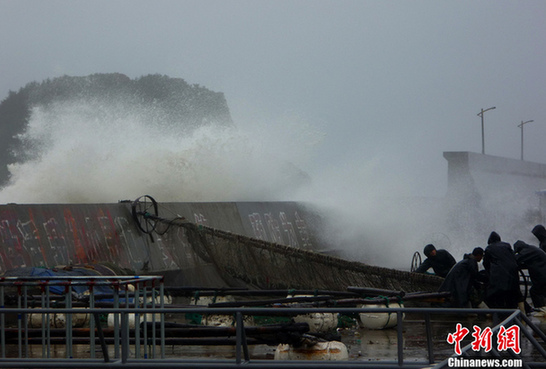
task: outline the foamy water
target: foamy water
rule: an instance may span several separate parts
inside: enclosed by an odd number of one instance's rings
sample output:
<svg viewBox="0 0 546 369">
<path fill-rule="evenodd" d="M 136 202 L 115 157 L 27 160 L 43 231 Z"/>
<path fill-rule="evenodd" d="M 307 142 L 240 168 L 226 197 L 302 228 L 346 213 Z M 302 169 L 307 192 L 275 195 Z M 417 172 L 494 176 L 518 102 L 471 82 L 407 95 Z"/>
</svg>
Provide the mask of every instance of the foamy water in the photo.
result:
<svg viewBox="0 0 546 369">
<path fill-rule="evenodd" d="M 56 203 L 113 202 L 123 199 L 133 199 L 149 193 L 161 201 L 207 201 L 286 200 L 302 181 L 282 149 L 274 146 L 279 143 L 264 139 L 267 135 L 252 136 L 236 127 L 221 127 L 211 123 L 189 130 L 183 123 L 155 119 L 163 112 L 145 111 L 134 106 L 117 103 L 107 104 L 97 101 L 72 101 L 33 109 L 27 130 L 18 137 L 25 144 L 25 155 L 19 155 L 20 162 L 10 165 L 11 181 L 0 193 L 0 202 L 39 203 Z M 290 136 L 282 144 L 287 147 L 298 147 L 289 143 Z"/>
</svg>

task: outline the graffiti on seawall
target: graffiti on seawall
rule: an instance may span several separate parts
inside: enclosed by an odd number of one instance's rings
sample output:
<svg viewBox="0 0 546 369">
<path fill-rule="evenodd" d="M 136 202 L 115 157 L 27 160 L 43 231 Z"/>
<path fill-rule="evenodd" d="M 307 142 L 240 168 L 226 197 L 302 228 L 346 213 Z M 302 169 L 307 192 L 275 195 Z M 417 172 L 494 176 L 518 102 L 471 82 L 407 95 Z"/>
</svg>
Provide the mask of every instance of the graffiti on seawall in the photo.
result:
<svg viewBox="0 0 546 369">
<path fill-rule="evenodd" d="M 306 224 L 297 211 L 295 213 L 295 229 L 292 222 L 289 221 L 286 213 L 281 211 L 276 219 L 271 212 L 263 214 L 263 219 L 261 213 L 253 213 L 248 216 L 250 222 L 254 233 L 255 238 L 266 241 L 286 245 L 297 248 L 310 249 L 312 248 L 308 229 Z M 301 245 L 298 240 L 298 234 Z"/>
<path fill-rule="evenodd" d="M 161 235 L 147 235 L 139 231 L 126 205 L 121 204 L 80 204 L 20 205 L 12 204 L 0 206 L 0 274 L 10 269 L 29 266 L 38 267 L 51 267 L 74 264 L 91 264 L 97 262 L 107 262 L 135 271 L 155 271 L 191 268 L 206 263 L 206 258 L 191 245 L 183 228 L 179 227 Z M 246 204 L 248 210 L 237 210 L 237 204 L 196 205 L 191 213 L 195 223 L 297 248 L 313 249 L 308 225 L 298 210 L 282 204 L 269 204 L 264 207 L 263 203 L 258 205 Z M 180 203 L 180 213 L 189 213 L 189 205 Z M 276 207 L 280 210 L 256 211 L 261 205 L 264 209 Z M 218 208 L 224 209 L 226 213 L 218 212 Z"/>
<path fill-rule="evenodd" d="M 138 261 L 140 255 L 134 255 L 134 251 L 128 246 L 133 243 L 135 236 L 131 229 L 129 221 L 126 216 L 113 216 L 107 208 L 96 208 L 95 212 L 85 211 L 76 211 L 68 207 L 63 207 L 61 215 L 58 210 L 41 207 L 36 212 L 31 206 L 18 209 L 9 209 L 0 212 L 0 272 L 10 269 L 29 266 L 46 267 L 61 265 L 91 263 L 97 261 L 107 261 L 126 267 L 130 266 L 130 259 Z"/>
</svg>

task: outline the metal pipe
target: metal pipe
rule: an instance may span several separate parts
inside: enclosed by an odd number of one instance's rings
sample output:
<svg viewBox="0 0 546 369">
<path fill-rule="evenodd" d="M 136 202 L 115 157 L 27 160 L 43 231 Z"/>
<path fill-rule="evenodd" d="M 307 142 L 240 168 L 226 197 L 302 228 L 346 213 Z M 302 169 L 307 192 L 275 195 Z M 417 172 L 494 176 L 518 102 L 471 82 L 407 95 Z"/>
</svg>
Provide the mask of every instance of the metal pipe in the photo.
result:
<svg viewBox="0 0 546 369">
<path fill-rule="evenodd" d="M 121 321 L 122 319 L 121 328 L 122 333 L 121 340 L 121 362 L 126 365 L 129 355 L 129 322 L 128 313 L 123 312 L 121 315 Z"/>
<path fill-rule="evenodd" d="M 17 316 L 18 334 L 18 348 L 19 358 L 22 358 L 22 315 L 20 312 Z M 18 292 L 17 305 L 19 310 L 23 309 L 22 308 L 22 305 L 21 286 L 18 286 Z"/>
<path fill-rule="evenodd" d="M 65 315 L 66 317 L 66 354 L 67 358 L 72 358 L 72 313 L 71 314 L 72 306 L 72 288 L 68 280 L 65 285 L 65 307 L 71 311 Z"/>
<path fill-rule="evenodd" d="M 95 317 L 99 317 L 99 315 L 97 314 L 91 314 L 90 317 L 90 324 L 90 353 L 92 358 L 95 358 Z M 89 306 L 90 308 L 94 308 L 94 301 L 95 303 L 94 294 L 94 288 L 93 284 L 89 284 L 89 293 L 90 291 L 89 300 Z M 100 322 L 97 323 L 100 325 Z"/>
<path fill-rule="evenodd" d="M 100 321 L 100 318 L 98 313 L 94 313 L 93 315 L 96 320 L 97 324 L 97 331 L 99 338 L 103 355 L 104 361 L 105 362 L 109 362 L 109 356 L 105 338 L 104 335 Z M 92 341 L 94 347 L 94 335 Z M 91 331 L 94 333 L 94 330 Z"/>
<path fill-rule="evenodd" d="M 113 314 L 114 326 L 114 331 L 116 332 L 114 340 L 114 357 L 119 359 L 120 355 L 120 326 L 119 328 L 120 322 L 119 323 L 120 317 L 118 313 L 111 313 Z M 119 310 L 119 284 L 115 282 L 114 287 L 114 307 Z"/>
<path fill-rule="evenodd" d="M 47 355 L 46 338 L 46 333 L 47 327 L 48 326 L 49 326 L 48 314 L 42 314 L 42 320 L 41 318 L 42 323 L 41 327 L 42 333 L 42 356 L 44 359 Z M 46 286 L 42 286 L 41 305 L 41 309 L 46 308 L 46 298 L 45 300 L 46 295 L 44 289 L 45 291 Z M 47 322 L 47 326 L 46 325 L 46 320 Z"/>
<path fill-rule="evenodd" d="M 135 338 L 136 342 L 135 349 L 135 356 L 140 359 L 140 315 L 138 311 L 138 309 L 140 306 L 140 284 L 136 284 L 134 285 L 135 291 L 134 306 L 136 311 L 134 314 L 134 319 L 135 319 L 134 323 L 135 327 Z"/>
<path fill-rule="evenodd" d="M 25 332 L 24 337 L 25 335 L 25 357 L 29 357 L 30 355 L 30 350 L 28 342 L 28 315 L 24 313 L 23 318 L 23 324 Z M 25 308 L 29 307 L 28 306 L 27 286 L 23 286 L 23 303 Z"/>
<path fill-rule="evenodd" d="M 428 352 L 429 364 L 433 364 L 434 362 L 433 341 L 433 336 L 432 332 L 430 315 L 429 313 L 425 313 L 425 325 L 427 340 L 427 348 Z"/>
<path fill-rule="evenodd" d="M 47 330 L 47 358 L 50 358 L 51 354 L 51 325 L 49 324 L 50 318 L 49 310 L 50 308 L 50 290 L 47 286 L 47 280 L 46 283 L 45 287 L 46 301 L 46 309 L 47 307 L 48 311 L 46 314 L 46 321 L 48 322 L 46 330 Z"/>
<path fill-rule="evenodd" d="M 240 312 L 235 313 L 236 323 L 236 353 L 235 358 L 236 364 L 241 364 L 242 360 L 241 359 L 241 354 L 242 348 L 241 350 L 242 341 L 243 321 L 242 316 Z"/>
<path fill-rule="evenodd" d="M 401 310 L 396 311 L 397 317 L 397 340 L 398 362 L 401 367 L 404 363 L 403 354 L 403 350 L 404 346 L 403 345 L 404 340 L 403 337 L 403 318 L 402 314 L 403 314 Z"/>
<path fill-rule="evenodd" d="M 152 351 L 151 356 L 154 360 L 156 357 L 156 343 L 155 345 L 156 339 L 156 314 L 152 314 L 152 340 L 154 343 L 152 347 Z M 151 291 L 152 297 L 152 301 L 151 306 L 152 304 L 152 309 L 156 309 L 156 291 L 154 287 L 154 281 L 152 281 L 152 287 Z"/>
<path fill-rule="evenodd" d="M 165 359 L 165 315 L 161 313 L 160 318 L 161 340 L 161 359 Z M 161 309 L 164 309 L 165 307 L 164 290 L 165 292 L 164 284 L 164 280 L 162 277 L 160 280 L 160 305 Z"/>
<path fill-rule="evenodd" d="M 403 291 L 398 291 L 385 289 L 365 287 L 358 287 L 351 286 L 347 287 L 348 292 L 353 292 L 359 294 L 369 295 L 374 296 L 399 296 L 403 297 L 406 293 Z"/>
<path fill-rule="evenodd" d="M 1 357 L 4 358 L 6 357 L 5 334 L 5 331 L 4 331 L 6 327 L 5 322 L 5 314 L 2 313 L 0 317 L 0 331 L 1 353 Z M 0 309 L 4 309 L 5 308 L 4 293 L 4 285 L 0 286 Z"/>
</svg>

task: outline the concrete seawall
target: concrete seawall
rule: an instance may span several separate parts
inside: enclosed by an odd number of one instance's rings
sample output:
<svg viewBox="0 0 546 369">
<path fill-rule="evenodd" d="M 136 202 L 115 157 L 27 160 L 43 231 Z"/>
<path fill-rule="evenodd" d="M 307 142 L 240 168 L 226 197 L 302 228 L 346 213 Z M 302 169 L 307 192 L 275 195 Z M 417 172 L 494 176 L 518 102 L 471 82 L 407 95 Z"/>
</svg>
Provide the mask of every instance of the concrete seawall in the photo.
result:
<svg viewBox="0 0 546 369">
<path fill-rule="evenodd" d="M 175 238 L 144 234 L 137 226 L 131 213 L 132 201 L 126 201 L 113 204 L 10 204 L 0 206 L 0 271 L 26 266 L 48 266 L 102 262 L 110 262 L 136 272 L 166 270 L 177 268 L 167 249 L 175 246 L 166 244 L 176 242 Z M 259 203 L 240 202 L 225 203 L 161 203 L 159 208 L 160 216 L 166 218 L 185 217 L 188 221 L 234 233 L 304 249 L 314 249 L 316 245 L 310 225 L 316 218 L 298 204 L 291 202 Z"/>
<path fill-rule="evenodd" d="M 534 225 L 544 222 L 544 209 L 540 207 L 541 200 L 538 193 L 546 188 L 546 165 L 537 163 L 469 152 L 444 152 L 444 156 L 448 163 L 448 187 L 446 196 L 447 222 L 455 235 L 464 235 L 458 239 L 458 243 L 465 245 L 483 245 L 489 233 L 494 230 L 510 243 L 520 239 L 532 242 L 534 238 L 530 232 Z"/>
<path fill-rule="evenodd" d="M 448 190 L 447 197 L 458 197 L 465 196 L 474 199 L 479 198 L 482 204 L 486 205 L 488 200 L 495 198 L 499 200 L 516 198 L 526 206 L 530 207 L 538 205 L 536 191 L 546 189 L 546 165 L 537 163 L 469 152 L 444 152 L 444 156 L 448 162 Z"/>
</svg>

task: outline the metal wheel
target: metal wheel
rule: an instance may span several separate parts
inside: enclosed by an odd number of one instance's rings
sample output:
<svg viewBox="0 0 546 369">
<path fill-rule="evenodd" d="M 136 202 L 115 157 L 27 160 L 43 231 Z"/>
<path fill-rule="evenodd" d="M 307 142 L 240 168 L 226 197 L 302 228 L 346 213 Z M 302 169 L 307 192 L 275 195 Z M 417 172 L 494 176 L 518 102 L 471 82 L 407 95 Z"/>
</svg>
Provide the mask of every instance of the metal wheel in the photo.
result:
<svg viewBox="0 0 546 369">
<path fill-rule="evenodd" d="M 413 255 L 410 271 L 413 272 L 418 269 L 419 266 L 421 265 L 422 261 L 420 253 L 417 250 Z"/>
<path fill-rule="evenodd" d="M 135 221 L 139 229 L 143 232 L 149 234 L 153 232 L 157 224 L 158 218 L 158 205 L 156 201 L 150 195 L 145 195 L 138 198 L 133 202 L 132 207 L 132 214 Z"/>
</svg>

